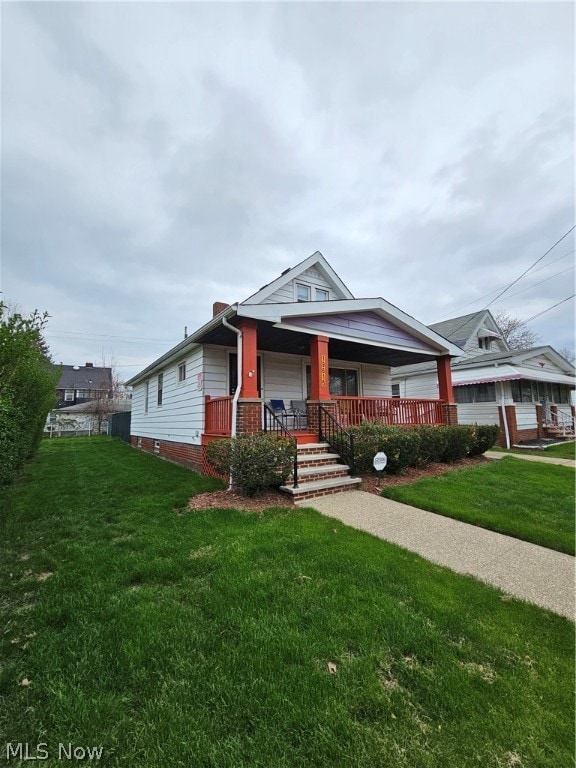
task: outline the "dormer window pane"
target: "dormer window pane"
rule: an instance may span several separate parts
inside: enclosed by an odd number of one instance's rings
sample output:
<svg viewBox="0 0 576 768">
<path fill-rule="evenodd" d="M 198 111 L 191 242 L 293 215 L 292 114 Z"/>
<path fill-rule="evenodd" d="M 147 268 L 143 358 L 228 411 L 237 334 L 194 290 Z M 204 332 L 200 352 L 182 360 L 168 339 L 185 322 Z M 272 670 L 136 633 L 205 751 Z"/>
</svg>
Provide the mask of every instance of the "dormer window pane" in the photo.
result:
<svg viewBox="0 0 576 768">
<path fill-rule="evenodd" d="M 320 289 L 317 288 L 315 294 L 316 301 L 328 301 L 329 299 L 329 294 L 328 290 Z"/>
<path fill-rule="evenodd" d="M 296 289 L 297 287 L 297 302 L 306 302 L 310 301 L 310 287 L 306 285 L 302 284 L 297 284 Z"/>
</svg>

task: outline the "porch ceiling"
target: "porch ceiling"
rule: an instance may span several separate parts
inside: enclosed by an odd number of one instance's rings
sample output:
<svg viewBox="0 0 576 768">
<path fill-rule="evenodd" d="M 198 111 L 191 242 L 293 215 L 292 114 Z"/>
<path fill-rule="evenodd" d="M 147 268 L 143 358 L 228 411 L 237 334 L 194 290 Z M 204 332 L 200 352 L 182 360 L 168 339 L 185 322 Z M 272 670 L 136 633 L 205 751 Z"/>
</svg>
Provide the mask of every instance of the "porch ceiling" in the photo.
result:
<svg viewBox="0 0 576 768">
<path fill-rule="evenodd" d="M 329 346 L 329 356 L 331 360 L 378 364 L 392 367 L 430 361 L 431 355 L 419 352 L 413 352 L 386 348 L 337 339 L 330 339 Z M 273 324 L 258 320 L 258 350 L 295 355 L 309 355 L 311 335 L 274 327 Z M 203 338 L 198 340 L 202 343 L 236 347 L 236 335 L 224 326 L 220 325 L 208 332 Z M 238 321 L 234 318 L 231 322 L 236 325 Z"/>
</svg>

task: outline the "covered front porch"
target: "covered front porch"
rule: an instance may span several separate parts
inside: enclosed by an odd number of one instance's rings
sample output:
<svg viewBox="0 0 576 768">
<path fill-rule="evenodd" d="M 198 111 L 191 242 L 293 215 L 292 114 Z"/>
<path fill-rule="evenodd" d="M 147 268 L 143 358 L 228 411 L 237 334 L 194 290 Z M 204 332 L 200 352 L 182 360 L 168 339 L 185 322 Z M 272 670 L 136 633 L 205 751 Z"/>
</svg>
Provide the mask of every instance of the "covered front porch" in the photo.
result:
<svg viewBox="0 0 576 768">
<path fill-rule="evenodd" d="M 304 440 L 318 439 L 321 409 L 325 411 L 344 429 L 368 421 L 394 426 L 437 425 L 456 422 L 456 408 L 451 383 L 450 349 L 440 350 L 371 313 L 355 314 L 353 318 L 327 316 L 313 318 L 292 318 L 290 323 L 272 323 L 267 320 L 235 316 L 233 330 L 228 322 L 205 340 L 213 345 L 214 366 L 227 369 L 226 381 L 221 377 L 222 393 L 205 394 L 203 442 L 219 437 L 269 430 L 289 431 Z M 418 362 L 433 358 L 436 362 L 439 385 L 439 397 L 429 399 L 392 397 L 390 368 L 395 365 Z M 281 400 L 284 412 L 271 407 Z"/>
</svg>

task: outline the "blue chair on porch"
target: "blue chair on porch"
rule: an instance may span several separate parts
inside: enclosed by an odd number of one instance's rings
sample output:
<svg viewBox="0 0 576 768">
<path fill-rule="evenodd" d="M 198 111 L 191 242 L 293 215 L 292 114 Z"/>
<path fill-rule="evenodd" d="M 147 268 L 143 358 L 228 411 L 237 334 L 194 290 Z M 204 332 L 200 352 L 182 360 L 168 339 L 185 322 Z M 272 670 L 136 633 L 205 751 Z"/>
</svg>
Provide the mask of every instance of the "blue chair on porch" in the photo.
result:
<svg viewBox="0 0 576 768">
<path fill-rule="evenodd" d="M 293 415 L 286 409 L 283 399 L 271 399 L 269 404 L 270 409 L 277 418 L 283 423 L 286 428 L 288 428 L 288 418 Z"/>
</svg>

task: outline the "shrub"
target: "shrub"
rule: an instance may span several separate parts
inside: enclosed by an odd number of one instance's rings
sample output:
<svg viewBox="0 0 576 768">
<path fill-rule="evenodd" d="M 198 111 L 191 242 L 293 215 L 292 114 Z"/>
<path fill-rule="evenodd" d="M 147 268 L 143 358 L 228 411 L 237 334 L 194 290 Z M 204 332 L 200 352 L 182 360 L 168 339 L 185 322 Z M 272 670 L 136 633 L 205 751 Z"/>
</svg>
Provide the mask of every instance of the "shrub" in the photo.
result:
<svg viewBox="0 0 576 768">
<path fill-rule="evenodd" d="M 347 430 L 355 435 L 355 455 L 356 471 L 360 473 L 367 473 L 373 470 L 373 456 L 379 451 L 386 453 L 388 460 L 386 470 L 392 474 L 398 474 L 408 467 L 417 464 L 419 441 L 418 431 L 410 428 L 384 426 L 379 424 L 366 423 L 360 426 L 352 427 Z"/>
<path fill-rule="evenodd" d="M 481 454 L 493 447 L 496 443 L 500 433 L 500 429 L 499 425 L 476 425 L 474 426 L 473 443 L 470 451 L 470 455 L 476 456 Z"/>
<path fill-rule="evenodd" d="M 247 496 L 253 496 L 271 487 L 278 487 L 286 481 L 292 471 L 296 447 L 292 440 L 269 433 L 259 433 L 252 435 L 242 435 L 233 439 L 212 441 L 207 447 L 207 459 L 218 473 L 232 475 L 234 485 Z"/>
<path fill-rule="evenodd" d="M 465 458 L 470 452 L 474 443 L 474 427 L 466 425 L 446 425 L 438 428 L 446 434 L 446 445 L 443 452 L 441 461 L 449 463 Z"/>
<path fill-rule="evenodd" d="M 442 462 L 447 446 L 448 433 L 441 427 L 429 425 L 418 427 L 419 439 L 420 437 L 418 462 L 419 466 L 426 466 L 431 463 Z"/>
</svg>

